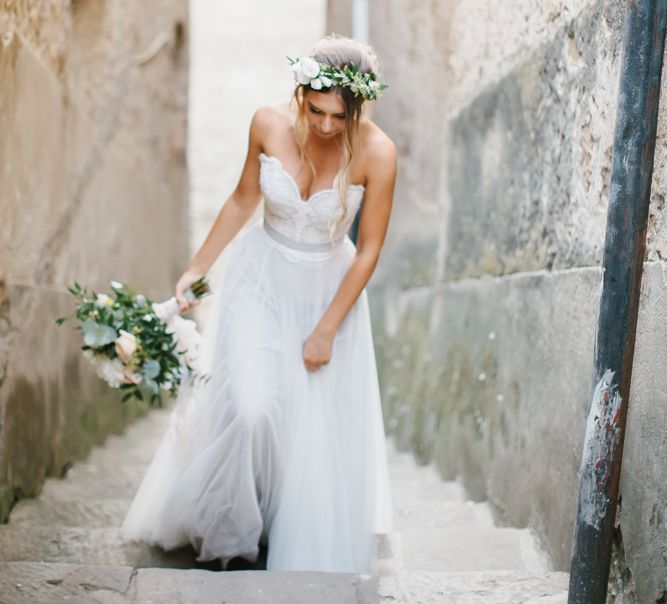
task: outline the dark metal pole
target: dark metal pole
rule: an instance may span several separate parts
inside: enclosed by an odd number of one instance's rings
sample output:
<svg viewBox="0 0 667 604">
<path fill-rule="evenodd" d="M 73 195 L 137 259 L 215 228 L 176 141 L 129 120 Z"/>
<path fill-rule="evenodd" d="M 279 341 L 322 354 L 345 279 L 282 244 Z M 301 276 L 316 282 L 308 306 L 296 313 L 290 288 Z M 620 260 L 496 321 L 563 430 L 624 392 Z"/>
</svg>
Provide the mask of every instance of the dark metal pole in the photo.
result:
<svg viewBox="0 0 667 604">
<path fill-rule="evenodd" d="M 568 603 L 573 604 L 604 604 L 606 600 L 626 417 L 629 397 L 650 195 L 667 12 L 667 0 L 627 0 L 619 92 L 613 152 L 611 181 L 603 265 L 603 279 L 595 345 L 593 386 L 582 459 L 579 498 L 574 538 Z"/>
</svg>

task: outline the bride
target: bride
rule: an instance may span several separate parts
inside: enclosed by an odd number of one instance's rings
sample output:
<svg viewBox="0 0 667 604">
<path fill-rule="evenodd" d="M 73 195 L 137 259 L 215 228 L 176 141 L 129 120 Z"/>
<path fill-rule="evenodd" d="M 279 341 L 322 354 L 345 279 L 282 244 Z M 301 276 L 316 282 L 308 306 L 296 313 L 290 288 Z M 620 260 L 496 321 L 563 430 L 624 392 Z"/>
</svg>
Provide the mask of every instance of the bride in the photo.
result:
<svg viewBox="0 0 667 604">
<path fill-rule="evenodd" d="M 225 246 L 231 245 L 223 286 L 216 301 L 213 361 L 208 382 L 199 385 L 173 408 L 171 425 L 146 473 L 122 527 L 124 539 L 145 541 L 168 550 L 191 543 L 202 561 L 219 558 L 224 569 L 236 556 L 255 563 L 261 544 L 268 544 L 267 570 L 373 571 L 376 535 L 392 531 L 392 517 L 381 406 L 366 288 L 378 260 L 389 220 L 397 166 L 395 144 L 367 115 L 367 106 L 386 86 L 378 82 L 378 61 L 371 47 L 333 33 L 316 44 L 309 56 L 289 61 L 297 84 L 291 100 L 283 104 L 259 107 L 251 120 L 247 157 L 238 183 L 175 289 L 182 312 L 197 304 L 184 299 L 183 292 L 210 268 Z M 264 197 L 264 218 L 236 237 Z M 347 235 L 362 202 L 356 247 Z"/>
</svg>

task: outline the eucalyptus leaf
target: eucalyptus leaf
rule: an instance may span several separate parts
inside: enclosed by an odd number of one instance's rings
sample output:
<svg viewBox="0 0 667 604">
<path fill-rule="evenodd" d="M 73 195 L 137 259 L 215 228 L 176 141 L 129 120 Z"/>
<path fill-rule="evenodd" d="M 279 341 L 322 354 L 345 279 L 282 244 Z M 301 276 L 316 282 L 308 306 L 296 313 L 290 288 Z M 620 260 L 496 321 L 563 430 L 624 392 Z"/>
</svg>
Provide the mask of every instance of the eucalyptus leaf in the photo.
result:
<svg viewBox="0 0 667 604">
<path fill-rule="evenodd" d="M 151 379 L 144 379 L 142 383 L 142 386 L 149 392 L 154 395 L 159 393 L 159 388 L 158 383 Z"/>
<path fill-rule="evenodd" d="M 159 362 L 153 359 L 149 359 L 143 364 L 142 373 L 148 380 L 152 380 L 159 375 L 161 367 Z"/>
<path fill-rule="evenodd" d="M 90 319 L 88 319 L 82 323 L 81 328 L 84 335 L 84 340 L 85 344 L 91 347 L 100 347 L 111 343 L 115 341 L 117 337 L 116 331 L 112 327 L 98 323 Z"/>
</svg>

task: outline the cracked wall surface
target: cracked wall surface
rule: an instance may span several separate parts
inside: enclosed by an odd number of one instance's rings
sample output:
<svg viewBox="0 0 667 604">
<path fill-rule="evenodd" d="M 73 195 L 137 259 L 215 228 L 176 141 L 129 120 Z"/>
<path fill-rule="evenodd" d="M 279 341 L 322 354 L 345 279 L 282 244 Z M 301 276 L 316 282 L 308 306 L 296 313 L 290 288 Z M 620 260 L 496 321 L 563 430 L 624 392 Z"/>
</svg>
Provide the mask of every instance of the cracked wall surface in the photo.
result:
<svg viewBox="0 0 667 604">
<path fill-rule="evenodd" d="M 110 432 L 117 432 L 143 408 L 125 404 L 99 382 L 81 356 L 79 337 L 69 324 L 57 329 L 53 322 L 73 309 L 67 289 L 75 280 L 99 291 L 107 290 L 110 279 L 132 283 L 153 298 L 168 297 L 188 257 L 186 138 L 188 6 L 186 0 L 151 0 L 142 3 L 102 0 L 56 0 L 37 2 L 0 0 L 0 313 L 0 519 L 5 519 L 15 498 L 37 494 L 45 475 L 58 475 Z"/>
<path fill-rule="evenodd" d="M 369 287 L 386 425 L 403 449 L 411 449 L 425 462 L 434 460 L 446 478 L 461 477 L 471 496 L 491 501 L 500 522 L 534 528 L 557 569 L 568 570 L 578 490 L 578 475 L 591 387 L 594 339 L 600 283 L 625 4 L 595 0 L 510 0 L 506 2 L 464 1 L 369 0 L 370 40 L 381 58 L 383 79 L 390 85 L 374 109 L 374 118 L 391 136 L 399 148 L 399 175 L 391 221 L 381 258 Z M 667 589 L 667 401 L 664 366 L 667 229 L 664 200 L 667 189 L 667 81 L 663 80 L 645 266 L 622 475 L 620 522 L 612 574 L 612 591 L 619 601 L 658 602 Z M 331 0 L 329 30 L 351 33 L 345 18 L 352 0 Z"/>
</svg>

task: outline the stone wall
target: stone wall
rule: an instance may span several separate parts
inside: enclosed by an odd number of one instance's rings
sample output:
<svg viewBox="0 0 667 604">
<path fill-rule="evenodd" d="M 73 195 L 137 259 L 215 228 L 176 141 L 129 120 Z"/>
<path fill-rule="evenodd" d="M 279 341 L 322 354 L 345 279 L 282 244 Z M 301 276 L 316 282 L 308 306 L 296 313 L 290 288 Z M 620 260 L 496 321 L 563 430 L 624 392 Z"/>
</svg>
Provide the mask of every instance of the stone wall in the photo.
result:
<svg viewBox="0 0 667 604">
<path fill-rule="evenodd" d="M 132 283 L 153 298 L 167 297 L 188 258 L 186 138 L 188 8 L 186 0 L 58 0 L 29 2 L 0 0 L 0 341 L 0 520 L 5 519 L 15 498 L 37 494 L 46 475 L 58 475 L 110 432 L 118 432 L 135 415 L 146 410 L 124 403 L 95 377 L 79 352 L 80 339 L 70 324 L 57 328 L 53 319 L 71 312 L 73 304 L 66 287 L 76 281 L 105 292 L 111 279 Z"/>
<path fill-rule="evenodd" d="M 510 0 L 506 2 L 465 1 L 370 0 L 370 41 L 379 52 L 388 89 L 374 111 L 374 119 L 394 138 L 400 151 L 400 172 L 390 229 L 378 268 L 370 285 L 375 333 L 387 425 L 403 449 L 412 449 L 425 462 L 433 460 L 447 479 L 460 476 L 472 497 L 490 500 L 501 523 L 534 528 L 557 569 L 568 570 L 576 506 L 579 468 L 591 382 L 596 317 L 599 293 L 625 3 L 594 0 Z M 627 601 L 652 602 L 667 597 L 667 382 L 664 353 L 667 342 L 664 196 L 667 191 L 667 99 L 663 93 L 633 380 L 623 466 L 618 546 L 612 571 L 613 589 L 623 590 Z M 349 7 L 350 0 L 330 3 Z"/>
</svg>

